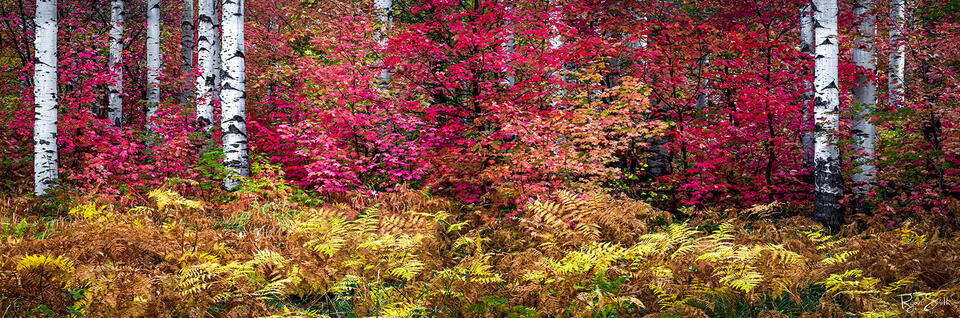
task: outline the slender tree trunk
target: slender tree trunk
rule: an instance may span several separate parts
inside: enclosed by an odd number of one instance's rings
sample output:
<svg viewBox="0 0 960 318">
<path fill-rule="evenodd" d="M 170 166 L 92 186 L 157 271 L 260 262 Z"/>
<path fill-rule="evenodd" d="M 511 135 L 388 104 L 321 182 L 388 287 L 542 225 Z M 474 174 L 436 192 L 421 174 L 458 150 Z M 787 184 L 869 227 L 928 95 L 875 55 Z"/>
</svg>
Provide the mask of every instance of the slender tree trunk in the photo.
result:
<svg viewBox="0 0 960 318">
<path fill-rule="evenodd" d="M 666 136 L 659 136 L 648 139 L 648 146 L 647 169 L 647 175 L 654 179 L 672 174 L 670 162 L 670 152 L 667 146 L 668 141 Z"/>
<path fill-rule="evenodd" d="M 704 70 L 710 63 L 709 56 L 704 56 L 697 61 L 698 69 L 698 76 L 701 78 L 700 83 L 700 90 L 696 94 L 696 104 L 695 106 L 697 110 L 701 110 L 705 108 L 707 104 L 707 95 L 706 91 L 709 83 L 707 79 L 703 74 Z"/>
<path fill-rule="evenodd" d="M 375 33 L 375 38 L 381 48 L 386 52 L 388 35 L 392 27 L 392 19 L 391 15 L 392 7 L 392 0 L 374 0 L 374 4 L 378 22 L 380 24 Z M 387 83 L 391 77 L 390 71 L 385 67 L 382 58 L 379 62 L 382 68 L 379 77 L 381 84 Z"/>
<path fill-rule="evenodd" d="M 193 0 L 183 0 L 182 8 L 181 31 L 181 58 L 182 62 L 181 71 L 181 75 L 184 82 L 181 89 L 180 98 L 180 103 L 185 104 L 193 99 L 193 91 L 191 87 L 194 81 L 193 72 L 194 65 L 193 61 L 194 41 L 194 13 Z"/>
<path fill-rule="evenodd" d="M 806 5 L 801 11 L 800 27 L 801 49 L 801 53 L 813 60 L 815 54 L 815 43 L 813 11 L 812 5 Z M 800 113 L 801 119 L 805 125 L 809 123 L 811 107 L 813 103 L 814 93 L 813 85 L 808 78 L 811 76 L 811 71 L 808 67 L 804 67 L 802 71 L 803 84 L 805 89 L 803 96 L 803 104 L 800 109 Z M 814 147 L 814 133 L 807 129 L 803 129 L 801 136 L 801 147 L 804 166 L 813 169 L 814 165 L 813 157 Z"/>
<path fill-rule="evenodd" d="M 838 70 L 839 56 L 838 33 L 838 13 L 837 0 L 814 0 L 816 57 L 814 86 L 815 90 L 814 105 L 815 127 L 815 188 L 814 219 L 833 230 L 837 230 L 843 222 L 843 208 L 839 201 L 843 195 L 838 143 L 839 127 L 839 85 Z"/>
<path fill-rule="evenodd" d="M 223 11 L 222 6 L 217 0 L 214 0 L 214 12 L 213 19 L 216 35 L 213 39 L 213 45 L 212 56 L 213 64 L 217 67 L 217 72 L 214 78 L 213 96 L 213 100 L 218 106 L 221 101 L 221 92 L 223 75 L 222 50 L 221 43 L 222 45 L 222 26 L 221 24 Z"/>
<path fill-rule="evenodd" d="M 856 64 L 863 71 L 857 78 L 854 90 L 857 112 L 852 127 L 852 134 L 856 148 L 854 152 L 854 163 L 858 165 L 858 169 L 852 177 L 853 191 L 856 196 L 855 201 L 855 208 L 857 213 L 868 213 L 869 209 L 864 201 L 867 194 L 872 188 L 876 172 L 874 160 L 876 129 L 871 122 L 876 103 L 876 85 L 872 78 L 876 71 L 874 41 L 876 16 L 871 13 L 873 6 L 873 0 L 859 0 L 853 8 L 857 23 L 858 34 L 855 38 L 853 57 Z"/>
<path fill-rule="evenodd" d="M 511 68 L 510 62 L 515 49 L 515 38 L 513 25 L 511 21 L 513 9 L 512 5 L 507 5 L 504 9 L 505 13 L 507 16 L 504 21 L 505 39 L 502 45 L 502 49 L 507 56 L 506 68 L 505 70 L 507 85 L 514 86 L 516 83 L 515 71 Z"/>
<path fill-rule="evenodd" d="M 654 179 L 668 175 L 672 173 L 670 149 L 666 146 L 669 140 L 669 135 L 660 135 L 651 137 L 646 140 L 647 146 L 642 152 L 647 153 L 646 164 L 647 165 L 646 174 L 649 178 Z M 631 48 L 644 49 L 648 46 L 649 40 L 646 35 L 641 35 L 636 43 L 631 43 Z M 656 108 L 656 101 L 651 100 L 651 108 Z M 646 16 L 640 16 L 637 20 L 646 21 Z M 656 117 L 651 119 L 657 119 Z"/>
<path fill-rule="evenodd" d="M 147 38 L 146 42 L 147 84 L 147 106 L 146 121 L 149 128 L 155 125 L 155 115 L 160 96 L 159 75 L 161 64 L 160 49 L 159 45 L 160 39 L 160 0 L 147 0 Z"/>
<path fill-rule="evenodd" d="M 562 4 L 557 3 L 561 0 L 549 0 L 549 17 L 551 28 L 551 32 L 553 35 L 549 40 L 549 46 L 552 51 L 558 51 L 564 44 L 562 36 L 558 27 L 556 26 L 561 23 L 562 13 Z M 559 100 L 565 96 L 565 90 L 561 83 L 561 85 L 552 86 L 555 91 L 550 105 L 555 108 L 559 105 Z M 558 67 L 560 81 L 565 83 L 565 77 L 563 73 L 566 69 L 564 63 L 561 61 Z"/>
<path fill-rule="evenodd" d="M 35 107 L 35 116 L 33 142 L 34 146 L 34 195 L 43 196 L 58 180 L 58 150 L 57 121 L 58 112 L 57 39 L 58 31 L 57 0 L 37 0 L 36 4 L 35 31 L 34 97 Z"/>
<path fill-rule="evenodd" d="M 222 118 L 221 127 L 225 159 L 224 164 L 228 172 L 225 182 L 225 189 L 234 190 L 239 184 L 239 177 L 249 177 L 247 132 L 245 122 L 245 78 L 244 35 L 244 0 L 223 0 L 223 45 L 221 54 L 223 59 Z"/>
<path fill-rule="evenodd" d="M 904 23 L 905 19 L 905 0 L 892 0 L 890 4 L 889 19 L 891 24 L 889 34 L 889 39 L 892 50 L 889 56 L 889 75 L 888 79 L 889 99 L 889 104 L 896 107 L 903 107 L 904 98 L 905 42 L 903 36 Z"/>
<path fill-rule="evenodd" d="M 265 100 L 274 100 L 274 95 L 276 92 L 276 85 L 277 87 L 276 81 L 271 78 L 267 87 L 267 92 Z M 279 32 L 279 27 L 277 23 L 275 18 L 270 18 L 268 27 L 270 32 Z M 278 68 L 278 63 L 275 61 L 271 64 L 274 69 Z"/>
<path fill-rule="evenodd" d="M 123 69 L 122 64 L 123 46 L 122 42 L 124 17 L 124 5 L 123 0 L 111 0 L 111 23 L 109 49 L 109 63 L 108 67 L 112 75 L 111 83 L 108 88 L 109 92 L 108 103 L 108 117 L 114 126 L 118 127 L 122 126 L 122 116 L 123 106 L 122 102 L 123 90 Z"/>
<path fill-rule="evenodd" d="M 197 63 L 199 67 L 199 73 L 196 78 L 197 108 L 197 129 L 207 132 L 211 129 L 214 117 L 214 109 L 213 102 L 217 96 L 215 89 L 220 73 L 219 54 L 219 48 L 215 45 L 220 37 L 219 28 L 216 23 L 217 19 L 216 0 L 198 0 L 198 28 Z"/>
</svg>

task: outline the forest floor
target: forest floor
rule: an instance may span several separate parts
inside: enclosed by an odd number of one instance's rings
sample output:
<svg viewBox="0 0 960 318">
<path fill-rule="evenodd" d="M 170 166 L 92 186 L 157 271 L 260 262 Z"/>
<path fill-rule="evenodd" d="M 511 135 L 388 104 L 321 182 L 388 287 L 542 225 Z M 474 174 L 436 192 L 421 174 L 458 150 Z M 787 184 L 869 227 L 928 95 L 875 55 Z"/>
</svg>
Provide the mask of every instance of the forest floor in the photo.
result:
<svg viewBox="0 0 960 318">
<path fill-rule="evenodd" d="M 323 203 L 306 199 L 278 180 L 258 179 L 236 193 L 220 193 L 216 197 L 190 196 L 187 187 L 168 186 L 152 191 L 141 203 L 100 197 L 63 196 L 50 202 L 23 197 L 2 197 L 0 209 L 0 316 L 72 316 L 361 317 L 541 317 L 597 316 L 608 317 L 686 317 L 957 316 L 960 237 L 935 216 L 889 226 L 877 220 L 864 220 L 832 235 L 785 204 L 776 203 L 743 210 L 694 211 L 682 216 L 662 211 L 642 202 L 604 194 L 559 192 L 504 217 L 504 212 L 408 190 L 372 198 L 358 196 L 343 203 Z"/>
</svg>

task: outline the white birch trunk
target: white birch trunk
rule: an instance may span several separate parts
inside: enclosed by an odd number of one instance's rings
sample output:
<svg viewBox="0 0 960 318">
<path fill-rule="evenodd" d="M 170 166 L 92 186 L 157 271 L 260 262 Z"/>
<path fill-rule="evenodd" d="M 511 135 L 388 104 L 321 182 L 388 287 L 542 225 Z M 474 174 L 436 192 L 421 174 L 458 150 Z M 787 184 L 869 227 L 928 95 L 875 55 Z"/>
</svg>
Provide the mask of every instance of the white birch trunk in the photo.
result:
<svg viewBox="0 0 960 318">
<path fill-rule="evenodd" d="M 214 119 L 214 110 L 213 101 L 217 98 L 216 89 L 220 75 L 219 48 L 216 44 L 220 36 L 217 24 L 217 13 L 215 0 L 198 0 L 198 19 L 197 62 L 199 69 L 199 73 L 196 79 L 197 107 L 197 129 L 209 132 Z"/>
<path fill-rule="evenodd" d="M 58 176 L 57 120 L 58 112 L 57 38 L 58 32 L 57 0 L 37 0 L 36 5 L 35 30 L 35 55 L 34 88 L 35 116 L 33 141 L 34 145 L 34 194 L 38 196 L 45 195 L 50 188 L 57 182 Z"/>
<path fill-rule="evenodd" d="M 813 12 L 812 5 L 807 5 L 802 8 L 801 12 L 800 23 L 801 53 L 812 59 L 815 55 L 815 42 Z M 801 119 L 806 125 L 810 119 L 810 113 L 814 95 L 814 89 L 812 84 L 808 78 L 812 72 L 808 67 L 804 67 L 802 74 L 804 91 L 802 99 L 803 103 L 800 110 Z M 804 129 L 801 135 L 801 147 L 804 166 L 812 169 L 814 165 L 813 157 L 814 147 L 814 134 L 811 130 Z"/>
<path fill-rule="evenodd" d="M 837 0 L 813 0 L 815 24 L 815 41 L 816 47 L 814 88 L 815 144 L 814 158 L 815 164 L 815 188 L 814 219 L 835 230 L 843 223 L 842 206 L 839 201 L 842 197 L 842 184 L 838 143 L 839 127 L 839 85 L 838 70 L 839 56 L 838 33 L 838 13 Z"/>
<path fill-rule="evenodd" d="M 108 99 L 108 117 L 114 126 L 118 127 L 122 126 L 122 113 L 123 107 L 122 103 L 123 89 L 123 70 L 122 66 L 123 44 L 122 44 L 124 16 L 124 5 L 123 0 L 111 0 L 111 24 L 109 46 L 109 56 L 108 67 L 112 75 L 111 81 L 108 87 L 109 94 Z"/>
<path fill-rule="evenodd" d="M 160 97 L 159 74 L 161 65 L 160 48 L 160 0 L 147 0 L 147 38 L 146 42 L 147 86 L 147 107 L 146 122 L 148 127 L 154 126 L 155 114 Z"/>
<path fill-rule="evenodd" d="M 189 88 L 193 85 L 193 71 L 194 65 L 193 61 L 194 41 L 194 11 L 193 0 L 183 0 L 182 6 L 181 27 L 181 58 L 182 62 L 181 71 L 181 75 L 184 82 L 181 88 L 180 103 L 186 104 L 193 99 L 193 90 Z"/>
<path fill-rule="evenodd" d="M 562 4 L 558 4 L 559 0 L 550 0 L 550 7 L 549 18 L 550 22 L 551 32 L 554 36 L 550 38 L 549 42 L 550 44 L 550 48 L 554 50 L 559 49 L 563 45 L 563 41 L 558 29 L 557 24 L 560 23 L 562 12 Z"/>
<path fill-rule="evenodd" d="M 222 32 L 221 17 L 223 12 L 222 9 L 222 5 L 218 8 L 218 1 L 214 0 L 214 10 L 213 21 L 215 28 L 216 36 L 213 41 L 213 49 L 212 54 L 213 64 L 216 65 L 218 71 L 214 77 L 213 98 L 214 103 L 219 104 L 221 100 L 221 93 L 223 74 L 222 63 Z"/>
<path fill-rule="evenodd" d="M 513 25 L 508 16 L 504 21 L 505 39 L 502 44 L 502 48 L 507 57 L 505 63 L 506 84 L 513 87 L 516 83 L 516 79 L 514 71 L 510 64 L 515 48 L 515 39 Z M 512 15 L 513 7 L 508 5 L 504 10 L 507 15 Z"/>
<path fill-rule="evenodd" d="M 556 26 L 561 22 L 562 14 L 562 4 L 558 4 L 559 0 L 550 0 L 549 16 L 551 32 L 553 35 L 549 40 L 549 46 L 552 51 L 558 51 L 563 45 L 563 40 L 558 27 Z M 561 85 L 555 85 L 553 87 L 555 91 L 552 98 L 551 105 L 555 108 L 558 106 L 560 99 L 565 96 L 565 88 Z M 560 81 L 565 83 L 565 77 L 563 73 L 565 70 L 565 66 L 561 60 L 558 71 Z"/>
<path fill-rule="evenodd" d="M 905 0 L 891 0 L 890 6 L 889 17 L 890 24 L 889 39 L 892 50 L 889 55 L 889 75 L 888 79 L 889 99 L 889 104 L 895 107 L 903 107 L 905 90 L 904 89 L 905 48 L 905 42 L 903 36 L 903 31 L 905 24 Z"/>
<path fill-rule="evenodd" d="M 392 0 L 374 0 L 374 7 L 376 12 L 379 25 L 375 33 L 375 38 L 381 49 L 386 53 L 388 35 L 392 27 L 392 19 L 391 15 L 392 7 Z M 379 77 L 381 84 L 387 83 L 391 77 L 391 73 L 385 66 L 381 57 L 379 64 L 382 68 Z"/>
<path fill-rule="evenodd" d="M 234 190 L 240 183 L 240 177 L 249 177 L 247 132 L 245 125 L 245 84 L 244 29 L 244 5 L 243 0 L 224 0 L 222 29 L 223 39 L 221 55 L 223 59 L 223 85 L 221 93 L 222 103 L 222 117 L 221 128 L 223 139 L 224 164 L 228 173 L 225 182 L 225 189 Z"/>
<path fill-rule="evenodd" d="M 858 36 L 855 37 L 853 56 L 855 63 L 867 74 L 861 74 L 857 77 L 854 95 L 858 111 L 854 119 L 852 127 L 852 134 L 855 145 L 853 160 L 859 167 L 852 177 L 853 191 L 857 196 L 855 203 L 859 212 L 867 212 L 866 207 L 862 202 L 864 196 L 871 190 L 876 173 L 874 162 L 876 128 L 871 122 L 876 103 L 876 84 L 867 75 L 876 73 L 874 41 L 876 16 L 871 13 L 873 6 L 873 0 L 858 0 L 853 9 L 857 24 Z"/>
</svg>

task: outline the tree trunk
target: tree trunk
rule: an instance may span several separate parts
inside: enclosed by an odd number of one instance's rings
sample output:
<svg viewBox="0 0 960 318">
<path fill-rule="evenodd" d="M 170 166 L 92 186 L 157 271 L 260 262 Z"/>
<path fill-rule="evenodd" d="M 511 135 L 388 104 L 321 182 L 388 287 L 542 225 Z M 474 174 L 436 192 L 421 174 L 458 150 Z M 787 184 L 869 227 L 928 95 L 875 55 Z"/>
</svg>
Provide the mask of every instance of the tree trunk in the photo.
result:
<svg viewBox="0 0 960 318">
<path fill-rule="evenodd" d="M 193 71 L 194 65 L 193 61 L 194 41 L 194 13 L 193 0 L 183 0 L 182 8 L 181 27 L 181 58 L 182 62 L 181 71 L 181 75 L 184 82 L 182 86 L 179 100 L 181 104 L 185 104 L 193 99 L 193 91 L 191 87 L 193 83 Z"/>
<path fill-rule="evenodd" d="M 109 63 L 108 67 L 112 76 L 111 82 L 108 88 L 109 92 L 108 103 L 108 117 L 115 127 L 122 127 L 122 116 L 123 106 L 122 102 L 123 90 L 123 69 L 122 64 L 123 46 L 123 42 L 124 5 L 123 0 L 111 0 L 111 23 L 109 49 Z"/>
<path fill-rule="evenodd" d="M 670 152 L 667 146 L 667 136 L 656 136 L 648 139 L 648 149 L 644 152 L 648 152 L 647 163 L 647 176 L 654 179 L 672 174 L 670 162 Z"/>
<path fill-rule="evenodd" d="M 198 0 L 198 29 L 197 62 L 200 72 L 196 78 L 197 108 L 197 129 L 207 132 L 211 129 L 214 117 L 214 111 L 213 102 L 217 96 L 215 89 L 217 85 L 220 72 L 219 53 L 219 49 L 215 44 L 219 42 L 219 27 L 216 22 L 217 13 L 215 0 Z"/>
<path fill-rule="evenodd" d="M 58 112 L 57 39 L 58 31 L 57 0 L 37 0 L 36 4 L 35 31 L 34 97 L 35 107 L 35 116 L 33 142 L 34 146 L 34 194 L 38 196 L 45 195 L 58 180 L 58 153 L 57 118 Z"/>
<path fill-rule="evenodd" d="M 374 0 L 374 4 L 379 24 L 375 34 L 375 38 L 381 48 L 386 53 L 387 44 L 386 41 L 389 33 L 392 27 L 392 20 L 391 16 L 392 6 L 392 0 Z M 384 66 L 382 58 L 379 63 L 382 68 L 379 77 L 380 82 L 383 84 L 387 83 L 390 79 L 391 75 L 389 70 Z"/>
<path fill-rule="evenodd" d="M 244 5 L 243 0 L 223 0 L 223 21 L 222 25 L 223 39 L 222 55 L 223 59 L 222 118 L 221 126 L 224 156 L 224 164 L 228 173 L 225 182 L 225 189 L 234 190 L 240 183 L 239 177 L 249 177 L 249 171 L 247 133 L 245 125 L 245 85 L 244 30 Z"/>
<path fill-rule="evenodd" d="M 558 26 L 561 22 L 563 5 L 558 3 L 561 0 L 550 0 L 548 10 L 551 32 L 553 35 L 549 40 L 549 48 L 556 53 L 564 44 L 562 36 Z M 559 104 L 560 99 L 564 97 L 566 92 L 562 84 L 560 85 L 554 85 L 550 86 L 556 91 L 552 93 L 551 106 L 556 109 Z M 561 83 L 565 82 L 565 77 L 563 73 L 565 70 L 565 66 L 562 59 L 557 67 L 559 75 L 559 80 Z"/>
<path fill-rule="evenodd" d="M 213 94 L 213 101 L 219 104 L 221 101 L 221 92 L 223 75 L 222 50 L 222 27 L 221 23 L 223 14 L 222 5 L 215 0 L 213 6 L 214 14 L 212 15 L 214 28 L 216 36 L 213 39 L 212 61 L 215 66 L 217 71 L 214 79 Z"/>
<path fill-rule="evenodd" d="M 513 25 L 511 21 L 513 8 L 510 4 L 503 9 L 507 16 L 504 21 L 504 25 L 505 39 L 501 47 L 506 55 L 505 69 L 506 79 L 506 84 L 513 87 L 516 83 L 515 71 L 511 68 L 510 62 L 515 49 L 515 38 Z"/>
<path fill-rule="evenodd" d="M 874 22 L 877 17 L 871 13 L 873 6 L 873 0 L 859 0 L 853 8 L 857 26 L 858 35 L 854 39 L 853 59 L 863 73 L 858 75 L 854 92 L 856 113 L 852 127 L 852 134 L 855 145 L 853 163 L 859 166 L 852 177 L 853 187 L 853 192 L 856 196 L 854 204 L 857 213 L 868 213 L 869 209 L 864 201 L 867 194 L 872 188 L 876 172 L 874 160 L 876 129 L 871 122 L 876 103 L 876 85 L 871 78 L 876 71 L 874 42 L 875 32 Z"/>
<path fill-rule="evenodd" d="M 889 93 L 889 104 L 895 107 L 903 107 L 905 93 L 904 88 L 905 46 L 903 35 L 905 16 L 905 0 L 892 0 L 890 4 L 889 18 L 890 24 L 889 39 L 892 50 L 889 56 L 889 69 L 888 85 Z"/>
<path fill-rule="evenodd" d="M 801 52 L 809 58 L 813 59 L 815 55 L 815 42 L 813 12 L 812 5 L 806 5 L 801 11 L 800 28 L 801 48 Z M 800 110 L 801 119 L 805 126 L 809 123 L 810 117 L 810 108 L 813 102 L 814 92 L 813 86 L 809 79 L 811 71 L 808 67 L 804 67 L 802 71 L 803 84 L 805 89 L 803 96 L 803 103 Z M 804 166 L 811 169 L 814 167 L 813 155 L 814 149 L 814 136 L 813 132 L 807 129 L 803 129 L 801 136 L 801 147 Z"/>
<path fill-rule="evenodd" d="M 669 139 L 669 135 L 663 134 L 657 136 L 651 137 L 646 140 L 647 144 L 646 148 L 641 151 L 647 154 L 646 161 L 646 176 L 654 180 L 661 177 L 669 175 L 672 173 L 671 157 L 670 150 L 667 146 Z M 638 41 L 629 43 L 630 47 L 637 50 L 644 49 L 648 46 L 649 40 L 645 34 L 639 36 Z M 651 99 L 651 108 L 656 109 L 656 101 Z M 640 16 L 637 20 L 646 21 L 646 16 Z M 639 61 L 643 65 L 645 61 Z M 655 117 L 652 119 L 658 119 Z"/>
<path fill-rule="evenodd" d="M 843 208 L 839 201 L 843 195 L 838 143 L 839 127 L 839 85 L 838 70 L 839 56 L 838 33 L 838 9 L 836 0 L 814 0 L 815 35 L 816 53 L 814 86 L 815 90 L 814 105 L 815 127 L 815 149 L 814 153 L 815 169 L 815 188 L 814 219 L 833 230 L 837 230 L 843 222 Z"/>
<path fill-rule="evenodd" d="M 155 124 L 155 116 L 156 110 L 160 97 L 159 74 L 161 65 L 160 49 L 159 45 L 160 39 L 160 0 L 147 0 L 147 38 L 146 42 L 147 84 L 147 105 L 146 122 L 148 127 L 153 127 Z"/>
<path fill-rule="evenodd" d="M 698 91 L 695 96 L 696 104 L 695 106 L 697 110 L 703 110 L 707 105 L 707 90 L 709 82 L 703 74 L 704 70 L 710 63 L 709 56 L 704 56 L 697 60 L 698 70 L 698 77 L 700 77 L 700 84 L 698 88 Z"/>
</svg>

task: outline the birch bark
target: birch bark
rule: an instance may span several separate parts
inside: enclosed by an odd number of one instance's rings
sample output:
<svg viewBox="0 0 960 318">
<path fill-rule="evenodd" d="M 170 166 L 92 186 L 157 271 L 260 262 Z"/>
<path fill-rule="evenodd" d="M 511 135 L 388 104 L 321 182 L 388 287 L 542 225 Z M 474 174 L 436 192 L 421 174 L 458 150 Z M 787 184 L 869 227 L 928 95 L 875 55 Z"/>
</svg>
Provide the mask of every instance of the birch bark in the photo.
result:
<svg viewBox="0 0 960 318">
<path fill-rule="evenodd" d="M 857 111 L 852 126 L 852 134 L 855 145 L 853 161 L 858 167 L 852 178 L 854 194 L 857 196 L 855 204 L 857 212 L 867 212 L 867 208 L 863 201 L 865 195 L 872 189 L 876 171 L 873 160 L 875 149 L 876 128 L 871 122 L 876 103 L 876 85 L 871 78 L 876 73 L 874 41 L 876 16 L 871 13 L 873 8 L 873 0 L 860 0 L 855 3 L 853 10 L 857 24 L 856 27 L 858 35 L 854 39 L 853 57 L 856 64 L 864 73 L 859 74 L 856 80 L 856 86 L 853 91 Z"/>
<path fill-rule="evenodd" d="M 375 39 L 383 51 L 386 52 L 387 44 L 386 40 L 392 27 L 392 19 L 391 15 L 392 5 L 392 0 L 374 0 L 374 5 L 377 16 L 377 19 L 380 24 L 375 33 Z M 391 72 L 384 67 L 382 57 L 378 64 L 381 65 L 381 73 L 379 76 L 380 83 L 385 83 L 389 81 L 391 77 Z"/>
<path fill-rule="evenodd" d="M 181 75 L 184 82 L 181 89 L 180 98 L 180 103 L 185 104 L 193 99 L 193 90 L 190 88 L 193 83 L 193 72 L 194 64 L 193 60 L 194 42 L 194 11 L 193 0 L 183 0 L 182 6 L 181 27 Z"/>
<path fill-rule="evenodd" d="M 147 0 L 147 28 L 146 51 L 147 75 L 147 109 L 146 120 L 148 127 L 152 127 L 155 123 L 156 110 L 159 103 L 160 96 L 159 75 L 161 64 L 160 49 L 159 45 L 160 39 L 160 0 Z"/>
<path fill-rule="evenodd" d="M 225 189 L 234 190 L 240 183 L 240 177 L 249 177 L 248 151 L 247 132 L 245 122 L 245 76 L 244 21 L 244 0 L 224 0 L 222 4 L 223 15 L 222 30 L 223 40 L 221 54 L 223 61 L 223 85 L 221 93 L 222 103 L 222 115 L 221 128 L 223 144 L 224 160 L 224 165 L 228 173 L 225 180 Z"/>
<path fill-rule="evenodd" d="M 214 118 L 214 108 L 213 103 L 217 96 L 216 89 L 220 75 L 220 64 L 217 58 L 220 53 L 217 44 L 220 38 L 219 27 L 217 23 L 217 10 L 215 0 L 198 0 L 198 12 L 197 64 L 199 68 L 199 73 L 196 78 L 196 86 L 197 102 L 196 106 L 197 120 L 197 129 L 210 132 Z"/>
<path fill-rule="evenodd" d="M 34 146 L 34 193 L 38 196 L 45 195 L 58 179 L 58 144 L 57 127 L 58 104 L 57 45 L 58 23 L 56 0 L 36 0 L 35 31 L 34 97 L 35 105 L 35 116 L 33 140 Z"/>
<path fill-rule="evenodd" d="M 122 126 L 122 113 L 123 107 L 122 103 L 123 89 L 123 70 L 122 66 L 123 56 L 123 44 L 122 44 L 124 16 L 124 5 L 123 0 L 111 0 L 111 24 L 109 44 L 109 59 L 108 67 L 112 76 L 111 81 L 108 87 L 109 94 L 108 99 L 108 119 L 117 127 Z"/>
<path fill-rule="evenodd" d="M 889 56 L 889 75 L 888 79 L 889 99 L 889 104 L 895 107 L 903 107 L 904 97 L 905 91 L 903 86 L 904 82 L 905 54 L 905 44 L 903 36 L 903 31 L 905 23 L 905 0 L 892 0 L 890 4 L 889 18 L 890 24 L 889 39 L 892 50 Z"/>
<path fill-rule="evenodd" d="M 813 10 L 812 5 L 805 5 L 801 11 L 800 23 L 801 52 L 812 59 L 815 55 L 815 40 L 814 29 Z M 809 68 L 805 67 L 802 72 L 803 78 L 803 83 L 805 90 L 803 94 L 803 105 L 800 112 L 801 118 L 807 124 L 811 118 L 810 113 L 814 95 L 813 85 L 808 78 L 813 74 Z M 805 167 L 814 168 L 813 156 L 814 148 L 814 133 L 806 128 L 801 134 L 802 157 Z"/>
<path fill-rule="evenodd" d="M 815 66 L 814 89 L 815 144 L 814 150 L 815 180 L 814 219 L 833 230 L 837 230 L 843 222 L 843 212 L 840 200 L 843 196 L 838 143 L 839 127 L 839 85 L 838 70 L 839 56 L 838 33 L 838 13 L 837 0 L 814 0 L 813 5 L 815 24 Z"/>
</svg>

